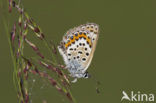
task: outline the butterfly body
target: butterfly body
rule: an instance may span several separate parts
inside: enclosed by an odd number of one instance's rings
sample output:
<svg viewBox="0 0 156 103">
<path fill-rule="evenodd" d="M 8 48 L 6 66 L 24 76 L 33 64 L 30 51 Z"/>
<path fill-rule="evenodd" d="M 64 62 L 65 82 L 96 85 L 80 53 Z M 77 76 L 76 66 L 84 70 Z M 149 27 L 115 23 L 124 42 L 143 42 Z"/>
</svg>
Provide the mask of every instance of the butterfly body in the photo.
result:
<svg viewBox="0 0 156 103">
<path fill-rule="evenodd" d="M 96 45 L 98 38 L 99 35 L 98 34 L 99 28 L 97 24 L 93 23 L 86 23 L 88 24 L 81 25 L 72 29 L 71 29 L 64 35 L 63 39 L 58 47 L 58 49 L 63 58 L 66 65 L 66 67 L 70 73 L 71 76 L 77 78 L 88 77 L 85 75 L 87 75 L 86 71 L 88 68 L 90 64 L 93 57 L 94 52 L 96 47 Z"/>
</svg>

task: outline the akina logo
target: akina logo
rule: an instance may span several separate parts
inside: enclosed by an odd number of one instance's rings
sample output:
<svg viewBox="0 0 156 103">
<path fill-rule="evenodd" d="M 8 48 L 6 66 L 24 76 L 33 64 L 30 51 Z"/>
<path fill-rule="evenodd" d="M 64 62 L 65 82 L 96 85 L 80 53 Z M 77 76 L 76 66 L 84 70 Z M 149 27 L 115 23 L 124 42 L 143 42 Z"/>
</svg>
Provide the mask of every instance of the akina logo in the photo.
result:
<svg viewBox="0 0 156 103">
<path fill-rule="evenodd" d="M 128 101 L 136 101 L 140 102 L 138 101 L 144 102 L 142 101 L 147 102 L 152 102 L 156 99 L 153 98 L 155 97 L 153 93 L 148 94 L 144 93 L 142 93 L 139 91 L 137 92 L 131 91 L 130 94 L 128 94 L 124 91 L 122 91 L 122 95 L 123 95 L 121 99 L 121 101 L 127 100 Z"/>
</svg>

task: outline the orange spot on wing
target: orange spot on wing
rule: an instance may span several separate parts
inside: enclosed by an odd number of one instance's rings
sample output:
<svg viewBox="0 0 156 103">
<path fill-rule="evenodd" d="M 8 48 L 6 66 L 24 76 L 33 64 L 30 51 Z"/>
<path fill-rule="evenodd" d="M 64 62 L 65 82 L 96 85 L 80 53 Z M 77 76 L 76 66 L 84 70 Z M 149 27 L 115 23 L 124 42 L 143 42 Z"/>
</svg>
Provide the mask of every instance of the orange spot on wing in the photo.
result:
<svg viewBox="0 0 156 103">
<path fill-rule="evenodd" d="M 90 44 L 88 45 L 92 45 L 90 38 L 87 37 L 87 35 L 83 34 L 80 35 L 79 33 L 78 36 L 75 36 L 74 34 L 73 39 L 69 39 L 69 40 L 70 41 L 65 44 L 65 48 L 68 48 L 69 45 L 72 45 L 70 44 L 76 41 L 74 40 L 81 38 L 82 37 L 86 39 L 86 41 Z"/>
</svg>

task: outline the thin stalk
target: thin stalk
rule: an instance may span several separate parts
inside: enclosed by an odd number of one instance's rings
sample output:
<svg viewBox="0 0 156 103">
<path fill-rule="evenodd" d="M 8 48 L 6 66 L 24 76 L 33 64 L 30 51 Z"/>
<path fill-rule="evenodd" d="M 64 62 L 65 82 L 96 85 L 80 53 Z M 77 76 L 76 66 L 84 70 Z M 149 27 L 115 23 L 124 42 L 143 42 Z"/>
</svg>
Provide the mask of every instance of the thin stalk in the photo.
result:
<svg viewBox="0 0 156 103">
<path fill-rule="evenodd" d="M 12 49 L 12 45 L 10 40 L 10 36 L 8 31 L 10 31 L 8 29 L 9 25 L 10 24 L 6 23 L 6 21 L 3 17 L 3 22 L 7 36 L 10 50 L 10 52 L 13 64 L 14 71 L 13 74 L 13 81 L 17 94 L 18 92 L 18 87 L 16 85 L 16 81 L 19 87 L 20 87 L 19 84 L 18 77 L 17 73 L 18 75 L 16 61 L 15 56 Z M 6 25 L 8 24 L 8 26 Z"/>
</svg>

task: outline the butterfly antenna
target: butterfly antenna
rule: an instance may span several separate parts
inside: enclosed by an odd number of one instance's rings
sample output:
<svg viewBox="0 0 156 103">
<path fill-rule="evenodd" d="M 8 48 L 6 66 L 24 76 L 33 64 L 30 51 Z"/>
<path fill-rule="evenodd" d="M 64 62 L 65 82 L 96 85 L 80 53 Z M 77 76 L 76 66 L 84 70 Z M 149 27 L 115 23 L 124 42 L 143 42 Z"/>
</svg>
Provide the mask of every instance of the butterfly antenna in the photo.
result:
<svg viewBox="0 0 156 103">
<path fill-rule="evenodd" d="M 93 75 L 95 74 L 92 74 L 91 77 L 94 82 L 96 82 L 96 87 L 95 88 L 97 93 L 99 94 L 101 91 L 99 88 L 101 85 L 100 81 L 96 79 L 97 78 Z M 92 65 L 92 69 L 90 69 L 94 72 L 91 73 L 95 73 L 95 69 L 94 71 L 95 68 L 94 64 L 92 63 L 91 67 Z"/>
</svg>

